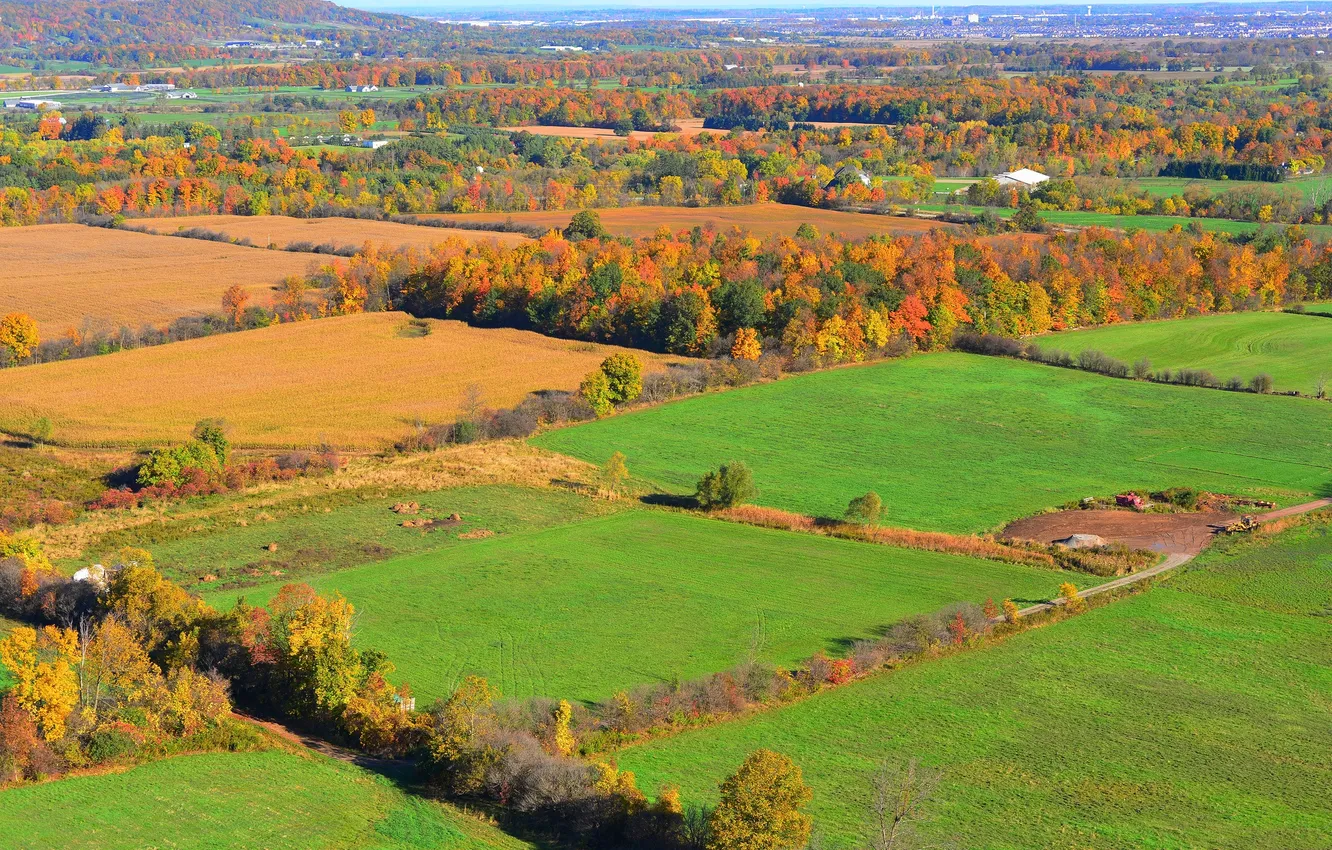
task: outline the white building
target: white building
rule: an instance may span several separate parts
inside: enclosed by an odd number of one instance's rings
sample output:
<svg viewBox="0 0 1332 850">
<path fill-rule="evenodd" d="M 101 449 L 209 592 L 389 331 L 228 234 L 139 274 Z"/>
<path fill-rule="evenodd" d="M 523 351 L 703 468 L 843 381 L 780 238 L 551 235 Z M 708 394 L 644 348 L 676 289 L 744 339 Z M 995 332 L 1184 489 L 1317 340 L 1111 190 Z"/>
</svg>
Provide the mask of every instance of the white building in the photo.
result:
<svg viewBox="0 0 1332 850">
<path fill-rule="evenodd" d="M 8 108 L 37 111 L 42 110 L 57 110 L 61 109 L 62 104 L 58 101 L 42 98 L 30 97 L 9 101 L 5 101 L 5 106 Z"/>
<path fill-rule="evenodd" d="M 378 86 L 373 84 L 369 85 L 348 85 L 345 87 L 345 91 L 350 92 L 367 93 L 365 92 L 375 92 L 379 90 Z"/>
<path fill-rule="evenodd" d="M 580 46 L 568 45 L 542 45 L 539 49 L 543 51 L 560 52 L 580 52 L 584 49 Z"/>
<path fill-rule="evenodd" d="M 390 144 L 390 140 L 364 140 L 360 142 L 360 146 L 363 147 L 373 149 L 378 149 L 387 145 Z"/>
<path fill-rule="evenodd" d="M 169 99 L 197 99 L 197 93 L 190 91 L 175 91 L 166 93 L 166 97 Z"/>
<path fill-rule="evenodd" d="M 1040 184 L 1049 180 L 1049 176 L 1031 169 L 1024 168 L 1011 172 L 1006 172 L 996 175 L 994 179 L 1002 186 L 1014 186 L 1031 190 Z"/>
<path fill-rule="evenodd" d="M 174 84 L 166 83 L 158 83 L 154 84 L 145 84 L 138 86 L 136 90 L 142 92 L 165 92 L 174 91 L 176 87 Z"/>
</svg>

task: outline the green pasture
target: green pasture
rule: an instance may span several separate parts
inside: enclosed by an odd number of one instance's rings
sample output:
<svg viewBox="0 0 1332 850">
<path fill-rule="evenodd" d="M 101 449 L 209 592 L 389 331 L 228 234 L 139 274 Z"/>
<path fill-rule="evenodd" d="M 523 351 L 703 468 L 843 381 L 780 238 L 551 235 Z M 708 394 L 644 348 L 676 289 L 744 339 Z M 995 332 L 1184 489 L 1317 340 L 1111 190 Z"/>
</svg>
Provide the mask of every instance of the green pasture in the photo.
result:
<svg viewBox="0 0 1332 850">
<path fill-rule="evenodd" d="M 1195 848 L 1214 850 L 1318 850 L 1331 834 L 1332 738 L 1327 696 L 1332 690 L 1332 631 L 1327 620 L 1279 614 L 1166 587 L 959 656 L 923 663 L 826 693 L 785 708 L 621 751 L 616 758 L 649 793 L 664 785 L 678 785 L 686 802 L 715 802 L 718 784 L 752 751 L 761 747 L 785 753 L 800 766 L 815 795 L 809 808 L 827 849 L 862 847 L 869 830 L 870 778 L 882 763 L 902 767 L 912 759 L 943 772 L 939 788 L 927 807 L 932 819 L 921 828 L 927 846 L 967 847 L 973 850 Z"/>
<path fill-rule="evenodd" d="M 232 588 L 272 581 L 274 570 L 280 570 L 284 581 L 301 580 L 309 576 L 406 555 L 449 550 L 475 544 L 458 536 L 483 532 L 505 535 L 558 525 L 615 511 L 613 503 L 597 501 L 562 490 L 541 490 L 499 485 L 438 490 L 337 494 L 276 508 L 261 505 L 204 519 L 185 507 L 178 518 L 168 514 L 161 523 L 105 536 L 87 549 L 91 556 L 108 556 L 129 544 L 149 550 L 166 576 L 194 590 Z M 430 517 L 444 519 L 457 512 L 462 523 L 433 530 L 400 527 L 403 520 Z M 412 517 L 391 512 L 393 504 L 416 501 L 423 512 Z M 202 584 L 202 577 L 216 575 L 216 584 Z M 62 565 L 73 570 L 87 559 Z M 278 544 L 275 552 L 268 551 L 269 544 Z"/>
<path fill-rule="evenodd" d="M 1109 495 L 1130 488 L 1184 486 L 1263 495 L 1285 503 L 1332 490 L 1332 405 L 1319 401 L 1136 382 L 1012 360 L 942 352 L 879 364 L 808 374 L 721 393 L 712 393 L 547 433 L 534 439 L 538 445 L 598 463 L 620 450 L 634 475 L 677 493 L 690 493 L 705 471 L 732 460 L 744 460 L 753 470 L 760 503 L 816 516 L 841 517 L 849 500 L 873 489 L 884 499 L 888 524 L 933 530 L 979 531 L 992 529 L 1010 520 L 1088 496 Z"/>
<path fill-rule="evenodd" d="M 520 850 L 531 847 L 449 807 L 403 794 L 383 779 L 355 767 L 319 757 L 304 757 L 277 751 L 180 756 L 137 767 L 125 772 L 68 778 L 55 782 L 21 786 L 0 792 L 0 845 L 7 850 L 138 850 L 157 847 L 178 850 L 400 850 Z"/>
<path fill-rule="evenodd" d="M 1261 372 L 1273 376 L 1276 390 L 1296 390 L 1313 396 L 1320 380 L 1332 384 L 1332 322 L 1323 317 L 1274 312 L 1244 312 L 1150 322 L 1128 323 L 1047 335 L 1034 340 L 1042 346 L 1074 353 L 1093 348 L 1129 364 L 1145 357 L 1154 370 L 1187 368 L 1208 370 L 1222 381 L 1236 375 L 1246 381 Z"/>
<path fill-rule="evenodd" d="M 1332 516 L 1325 512 L 1313 516 L 1309 521 L 1272 538 L 1247 536 L 1221 538 L 1172 580 L 1171 587 L 1220 600 L 1238 603 L 1282 614 L 1307 615 L 1324 618 L 1332 617 Z"/>
<path fill-rule="evenodd" d="M 427 699 L 447 694 L 465 674 L 484 674 L 508 697 L 606 698 L 621 688 L 717 672 L 753 656 L 786 665 L 823 649 L 833 654 L 910 614 L 932 612 L 955 602 L 1010 598 L 1023 601 L 1050 598 L 1062 581 L 1094 585 L 1095 577 L 734 524 L 675 512 L 639 510 L 530 533 L 499 537 L 314 578 L 310 583 L 322 593 L 341 592 L 357 609 L 358 644 L 386 652 L 417 694 Z M 264 603 L 280 586 L 275 583 L 242 592 L 249 603 Z M 223 608 L 239 594 L 233 591 L 204 597 Z"/>
</svg>

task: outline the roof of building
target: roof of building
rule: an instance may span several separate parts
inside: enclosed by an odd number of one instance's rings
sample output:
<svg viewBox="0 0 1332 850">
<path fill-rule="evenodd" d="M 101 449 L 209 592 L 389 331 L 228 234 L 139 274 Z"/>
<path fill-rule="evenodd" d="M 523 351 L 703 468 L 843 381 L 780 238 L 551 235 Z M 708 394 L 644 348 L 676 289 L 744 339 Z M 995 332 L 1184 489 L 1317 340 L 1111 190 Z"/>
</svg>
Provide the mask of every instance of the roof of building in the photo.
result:
<svg viewBox="0 0 1332 850">
<path fill-rule="evenodd" d="M 1023 168 L 1010 172 L 1004 172 L 996 176 L 996 180 L 1003 182 L 1006 180 L 1031 185 L 1049 180 L 1049 176 L 1037 171 L 1027 168 Z"/>
</svg>

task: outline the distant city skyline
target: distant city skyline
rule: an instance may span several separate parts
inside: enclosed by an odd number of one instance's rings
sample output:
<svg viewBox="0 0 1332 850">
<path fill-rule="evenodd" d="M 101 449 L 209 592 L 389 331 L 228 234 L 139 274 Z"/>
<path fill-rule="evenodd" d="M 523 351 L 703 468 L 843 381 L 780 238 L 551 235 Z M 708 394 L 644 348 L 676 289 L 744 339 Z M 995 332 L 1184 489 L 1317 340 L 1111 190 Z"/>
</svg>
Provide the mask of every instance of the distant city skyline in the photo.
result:
<svg viewBox="0 0 1332 850">
<path fill-rule="evenodd" d="M 634 0 L 619 4 L 605 0 L 517 0 L 504 5 L 504 15 L 526 11 L 550 12 L 563 9 L 572 12 L 661 10 L 712 12 L 770 10 L 788 12 L 803 9 L 818 10 L 841 9 L 861 15 L 890 10 L 896 12 L 915 9 L 960 10 L 972 7 L 1000 7 L 1037 10 L 1049 7 L 1087 7 L 1085 0 L 1049 0 L 1037 3 L 1015 3 L 1004 0 L 974 0 L 948 3 L 888 2 L 863 6 L 830 0 L 728 0 L 724 2 L 700 2 L 696 0 Z M 332 0 L 340 5 L 360 9 L 418 14 L 436 12 L 478 11 L 477 4 L 463 0 L 437 0 L 430 2 L 415 0 Z M 1306 4 L 1289 0 L 1209 0 L 1203 3 L 1160 2 L 1090 4 L 1094 9 L 1145 7 L 1174 8 L 1214 5 L 1260 7 L 1297 7 L 1325 8 L 1330 4 L 1322 2 Z"/>
</svg>

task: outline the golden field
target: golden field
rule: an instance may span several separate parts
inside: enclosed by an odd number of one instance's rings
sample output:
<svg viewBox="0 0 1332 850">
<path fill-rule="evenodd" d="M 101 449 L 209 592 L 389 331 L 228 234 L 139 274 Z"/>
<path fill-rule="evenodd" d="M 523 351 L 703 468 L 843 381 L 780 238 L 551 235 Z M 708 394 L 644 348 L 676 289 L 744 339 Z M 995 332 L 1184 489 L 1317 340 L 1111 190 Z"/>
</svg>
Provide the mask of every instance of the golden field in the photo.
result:
<svg viewBox="0 0 1332 850">
<path fill-rule="evenodd" d="M 711 225 L 720 230 L 736 226 L 760 236 L 776 234 L 791 236 L 802 223 L 808 222 L 824 233 L 837 233 L 850 238 L 861 238 L 876 234 L 917 233 L 946 225 L 929 220 L 835 211 L 774 203 L 739 206 L 692 207 L 646 206 L 626 208 L 600 208 L 595 210 L 607 231 L 618 236 L 651 236 L 663 225 L 675 230 Z M 563 229 L 567 225 L 576 210 L 526 212 L 492 212 L 457 214 L 444 213 L 417 217 L 424 220 L 437 220 L 475 223 L 512 221 L 519 224 Z"/>
<path fill-rule="evenodd" d="M 371 313 L 306 321 L 76 360 L 0 370 L 0 428 L 8 416 L 21 423 L 39 415 L 51 418 L 56 442 L 87 445 L 142 445 L 184 439 L 199 418 L 222 417 L 232 426 L 232 438 L 240 445 L 301 448 L 326 441 L 340 447 L 371 449 L 409 433 L 417 422 L 433 424 L 455 420 L 469 385 L 480 384 L 486 406 L 509 407 L 534 390 L 576 388 L 583 376 L 619 348 L 551 338 L 527 331 L 474 328 L 460 322 L 425 320 L 429 334 L 413 336 L 409 317 L 401 313 Z M 649 371 L 684 359 L 637 352 Z"/>
<path fill-rule="evenodd" d="M 18 311 L 34 317 L 44 338 L 56 337 L 71 327 L 80 328 L 87 322 L 111 331 L 126 325 L 136 330 L 145 323 L 166 323 L 181 316 L 220 311 L 222 294 L 234 283 L 248 289 L 256 303 L 268 303 L 268 292 L 287 275 L 302 274 L 327 259 L 311 254 L 276 252 L 225 244 L 69 224 L 0 228 L 0 315 Z"/>
<path fill-rule="evenodd" d="M 132 225 L 165 234 L 196 228 L 219 232 L 235 239 L 247 238 L 255 245 L 263 247 L 272 244 L 280 248 L 299 242 L 357 248 L 371 241 L 394 249 L 404 246 L 427 248 L 447 238 L 458 238 L 468 241 L 494 240 L 504 245 L 514 245 L 527 240 L 521 234 L 460 230 L 382 221 L 341 218 L 307 219 L 277 216 L 198 215 L 193 216 L 139 219 L 133 220 Z"/>
</svg>

